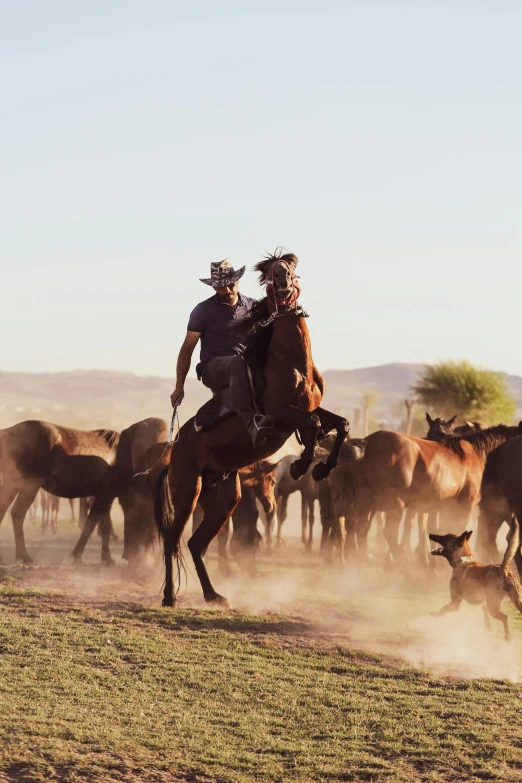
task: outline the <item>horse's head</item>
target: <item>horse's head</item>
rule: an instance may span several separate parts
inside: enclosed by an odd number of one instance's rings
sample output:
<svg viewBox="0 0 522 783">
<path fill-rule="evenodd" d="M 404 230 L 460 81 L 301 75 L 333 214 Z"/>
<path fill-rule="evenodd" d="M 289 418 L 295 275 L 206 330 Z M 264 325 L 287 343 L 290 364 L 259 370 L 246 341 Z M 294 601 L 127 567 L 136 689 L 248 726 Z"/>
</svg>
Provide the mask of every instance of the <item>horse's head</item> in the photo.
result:
<svg viewBox="0 0 522 783">
<path fill-rule="evenodd" d="M 454 434 L 454 426 L 457 416 L 456 414 L 450 420 L 444 420 L 441 418 L 432 419 L 428 412 L 426 414 L 426 418 L 429 428 L 426 438 L 428 440 L 438 440 L 445 436 Z"/>
<path fill-rule="evenodd" d="M 273 254 L 266 257 L 253 268 L 260 273 L 259 279 L 260 285 L 266 285 L 269 303 L 274 309 L 285 308 L 295 308 L 300 294 L 300 288 L 295 271 L 298 261 L 297 255 L 290 253 L 283 253 L 282 248 L 277 248 Z"/>
<path fill-rule="evenodd" d="M 448 436 L 464 436 L 476 432 L 482 431 L 484 427 L 480 422 L 472 422 L 465 420 L 463 425 L 455 426 L 456 415 L 447 421 L 440 418 L 432 419 L 427 412 L 426 417 L 429 427 L 426 439 L 431 440 L 440 440 Z"/>
</svg>

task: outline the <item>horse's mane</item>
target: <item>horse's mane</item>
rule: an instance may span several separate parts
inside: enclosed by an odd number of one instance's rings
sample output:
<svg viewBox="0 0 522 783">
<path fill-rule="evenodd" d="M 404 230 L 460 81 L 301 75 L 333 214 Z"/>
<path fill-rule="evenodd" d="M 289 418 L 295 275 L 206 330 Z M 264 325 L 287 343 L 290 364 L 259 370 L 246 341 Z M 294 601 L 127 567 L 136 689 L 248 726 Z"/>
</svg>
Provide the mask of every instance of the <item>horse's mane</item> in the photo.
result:
<svg viewBox="0 0 522 783">
<path fill-rule="evenodd" d="M 120 433 L 116 431 L 105 429 L 98 429 L 93 431 L 104 439 L 107 443 L 110 448 L 117 446 L 120 438 Z"/>
<path fill-rule="evenodd" d="M 260 321 L 266 319 L 270 315 L 269 311 L 267 298 L 263 297 L 261 300 L 254 302 L 249 315 L 236 323 L 242 329 L 251 330 L 245 345 L 244 356 L 246 361 L 253 364 L 260 369 L 265 367 L 270 343 L 273 333 L 273 323 L 266 327 L 257 326 Z"/>
<path fill-rule="evenodd" d="M 448 448 L 461 457 L 466 456 L 462 447 L 462 442 L 468 442 L 479 456 L 485 458 L 496 448 L 503 443 L 509 438 L 521 434 L 520 425 L 511 427 L 503 424 L 501 424 L 479 431 L 461 435 L 451 435 L 446 437 L 441 441 L 444 446 Z"/>
<path fill-rule="evenodd" d="M 254 271 L 260 272 L 258 280 L 260 285 L 263 285 L 268 282 L 267 273 L 270 266 L 277 261 L 284 261 L 290 264 L 295 268 L 298 263 L 298 257 L 293 253 L 286 252 L 284 248 L 280 247 L 277 247 L 273 254 L 268 254 L 254 266 Z"/>
</svg>

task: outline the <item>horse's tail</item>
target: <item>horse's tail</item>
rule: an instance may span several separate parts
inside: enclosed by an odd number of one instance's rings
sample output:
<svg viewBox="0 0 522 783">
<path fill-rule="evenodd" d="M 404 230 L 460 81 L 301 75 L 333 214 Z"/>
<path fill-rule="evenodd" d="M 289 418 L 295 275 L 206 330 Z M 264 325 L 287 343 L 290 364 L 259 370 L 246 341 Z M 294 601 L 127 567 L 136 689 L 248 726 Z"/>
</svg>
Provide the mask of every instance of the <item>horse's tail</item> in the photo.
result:
<svg viewBox="0 0 522 783">
<path fill-rule="evenodd" d="M 154 497 L 154 516 L 158 531 L 163 541 L 165 541 L 166 536 L 173 523 L 174 517 L 174 510 L 171 499 L 168 482 L 168 466 L 161 471 L 158 477 Z"/>
<path fill-rule="evenodd" d="M 366 439 L 351 439 L 345 442 L 341 450 L 340 460 L 346 462 L 353 462 L 362 460 L 365 454 L 367 443 Z"/>
<path fill-rule="evenodd" d="M 511 528 L 508 537 L 508 545 L 502 561 L 501 567 L 504 576 L 507 576 L 510 568 L 511 563 L 515 556 L 520 545 L 520 532 L 519 523 L 517 517 L 513 514 L 511 522 Z"/>
<path fill-rule="evenodd" d="M 166 568 L 166 586 L 170 591 L 170 600 L 174 598 L 174 593 L 178 593 L 181 585 L 181 573 L 184 572 L 186 581 L 187 573 L 184 559 L 180 544 L 176 545 L 174 550 L 168 542 L 169 535 L 174 523 L 174 508 L 169 491 L 168 476 L 169 465 L 167 465 L 158 476 L 154 498 L 154 517 L 163 545 Z M 174 585 L 171 567 L 171 558 L 174 558 L 176 572 Z M 170 602 L 163 605 L 173 605 Z"/>
</svg>

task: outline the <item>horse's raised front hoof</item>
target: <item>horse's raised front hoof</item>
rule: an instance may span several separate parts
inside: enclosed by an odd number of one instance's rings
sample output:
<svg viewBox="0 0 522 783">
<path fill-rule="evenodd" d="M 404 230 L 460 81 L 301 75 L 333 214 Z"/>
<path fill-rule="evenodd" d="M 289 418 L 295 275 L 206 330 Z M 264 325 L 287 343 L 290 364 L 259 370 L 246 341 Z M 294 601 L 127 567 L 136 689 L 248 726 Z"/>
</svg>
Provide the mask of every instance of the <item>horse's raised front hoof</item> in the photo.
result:
<svg viewBox="0 0 522 783">
<path fill-rule="evenodd" d="M 306 474 L 310 464 L 307 460 L 299 459 L 291 464 L 289 469 L 290 475 L 293 480 L 297 480 Z"/>
<path fill-rule="evenodd" d="M 230 604 L 226 598 L 214 592 L 211 596 L 205 597 L 205 601 L 210 604 L 226 609 L 230 608 Z"/>
<path fill-rule="evenodd" d="M 323 480 L 330 475 L 330 469 L 326 463 L 319 462 L 315 465 L 312 472 L 312 478 L 318 482 Z"/>
</svg>

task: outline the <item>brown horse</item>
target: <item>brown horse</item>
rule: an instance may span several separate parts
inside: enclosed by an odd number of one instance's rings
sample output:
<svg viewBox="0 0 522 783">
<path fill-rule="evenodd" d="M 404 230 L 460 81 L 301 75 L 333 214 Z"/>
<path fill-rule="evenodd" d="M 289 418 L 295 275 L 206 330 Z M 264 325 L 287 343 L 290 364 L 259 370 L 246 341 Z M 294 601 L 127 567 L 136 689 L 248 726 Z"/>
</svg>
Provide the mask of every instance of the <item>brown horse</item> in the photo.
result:
<svg viewBox="0 0 522 783">
<path fill-rule="evenodd" d="M 262 447 L 254 448 L 242 421 L 235 415 L 219 423 L 212 430 L 196 432 L 192 418 L 181 428 L 178 441 L 173 447 L 169 467 L 161 476 L 156 495 L 156 521 L 164 542 L 166 574 L 163 606 L 173 606 L 175 602 L 173 579 L 173 557 L 179 560 L 181 536 L 198 499 L 204 512 L 203 522 L 188 542 L 206 602 L 223 603 L 227 601 L 214 590 L 202 558 L 209 544 L 232 514 L 240 499 L 238 470 L 256 461 L 265 459 L 278 450 L 293 432 L 298 430 L 304 445 L 303 454 L 292 464 L 292 476 L 297 479 L 305 473 L 312 462 L 318 437 L 334 429 L 338 432 L 336 443 L 326 462 L 314 466 L 314 479 L 321 480 L 337 465 L 339 452 L 348 431 L 346 420 L 319 407 L 324 392 L 324 382 L 313 362 L 309 335 L 303 310 L 298 305 L 299 288 L 295 274 L 296 256 L 277 251 L 257 265 L 261 283 L 267 285 L 267 297 L 255 304 L 249 323 L 255 329 L 247 347 L 247 355 L 254 357 L 254 375 L 261 378 L 263 387 L 258 397 L 260 408 L 274 419 L 275 427 Z"/>
<path fill-rule="evenodd" d="M 386 431 L 376 432 L 361 440 L 347 442 L 345 449 L 350 449 L 345 460 L 352 463 L 352 482 L 359 521 L 368 524 L 376 510 L 386 512 L 385 537 L 394 559 L 399 559 L 398 532 L 404 509 L 408 508 L 412 512 L 439 511 L 445 526 L 455 530 L 464 528 L 474 507 L 478 502 L 483 471 L 488 454 L 505 441 L 519 434 L 519 427 L 498 426 L 464 435 L 447 437 L 440 443 Z"/>
<path fill-rule="evenodd" d="M 417 556 L 426 564 L 428 557 L 428 550 L 426 546 L 427 526 L 433 531 L 439 530 L 439 516 L 438 511 L 431 508 L 424 510 L 407 508 L 404 516 L 403 531 L 400 546 L 403 553 L 411 552 L 411 539 L 414 521 L 416 517 L 418 521 L 419 540 L 417 547 Z M 433 441 L 442 442 L 448 437 L 470 434 L 484 429 L 482 423 L 465 421 L 463 425 L 456 425 L 457 414 L 447 420 L 440 418 L 433 419 L 426 412 L 426 419 L 429 429 L 424 439 Z"/>
<path fill-rule="evenodd" d="M 503 522 L 510 522 L 512 515 L 516 516 L 519 522 L 522 518 L 522 437 L 517 437 L 501 445 L 488 456 L 482 480 L 478 531 L 478 543 L 485 558 L 489 562 L 496 562 L 499 556 L 496 541 L 498 532 Z M 515 555 L 515 560 L 519 573 L 522 577 L 522 558 L 519 547 Z"/>
<path fill-rule="evenodd" d="M 25 421 L 0 431 L 0 472 L 2 476 L 2 485 L 0 489 L 0 523 L 12 502 L 11 513 L 15 537 L 16 557 L 26 563 L 32 562 L 26 548 L 23 530 L 24 519 L 29 508 L 41 488 L 57 496 L 73 498 L 85 495 L 97 495 L 93 509 L 102 526 L 114 496 L 105 489 L 115 462 L 119 434 L 109 430 L 81 431 L 39 421 Z"/>
<path fill-rule="evenodd" d="M 115 498 L 124 494 L 133 473 L 133 458 L 136 445 L 142 439 L 150 444 L 155 438 L 165 439 L 167 426 L 162 420 L 150 419 L 132 426 L 120 434 L 110 430 L 81 431 L 39 421 L 26 421 L 0 431 L 0 472 L 2 479 L 0 490 L 0 522 L 13 502 L 11 513 L 15 537 L 16 557 L 26 563 L 32 562 L 25 545 L 23 526 L 26 513 L 41 488 L 59 497 L 71 498 L 91 496 L 95 498 L 82 534 L 72 556 L 79 560 L 89 537 L 98 523 L 102 539 L 102 561 L 108 564 L 113 562 L 109 550 L 109 540 L 112 529 L 110 509 Z"/>
<path fill-rule="evenodd" d="M 113 530 L 109 512 L 114 498 L 118 498 L 124 514 L 124 548 L 122 557 L 130 561 L 138 555 L 140 546 L 146 545 L 137 531 L 144 530 L 147 526 L 143 524 L 143 517 L 151 518 L 153 509 L 153 496 L 149 493 L 148 497 L 141 495 L 134 477 L 139 470 L 145 456 L 165 442 L 168 436 L 169 426 L 165 420 L 152 417 L 136 423 L 122 431 L 118 441 L 113 469 L 106 477 L 101 489 L 106 496 L 111 498 L 104 525 L 100 524 L 100 532 L 102 539 L 102 561 L 109 565 L 114 562 L 110 554 L 109 543 Z M 72 553 L 76 562 L 80 561 L 87 543 L 100 519 L 95 512 L 98 500 L 96 496 L 78 541 Z"/>
</svg>

